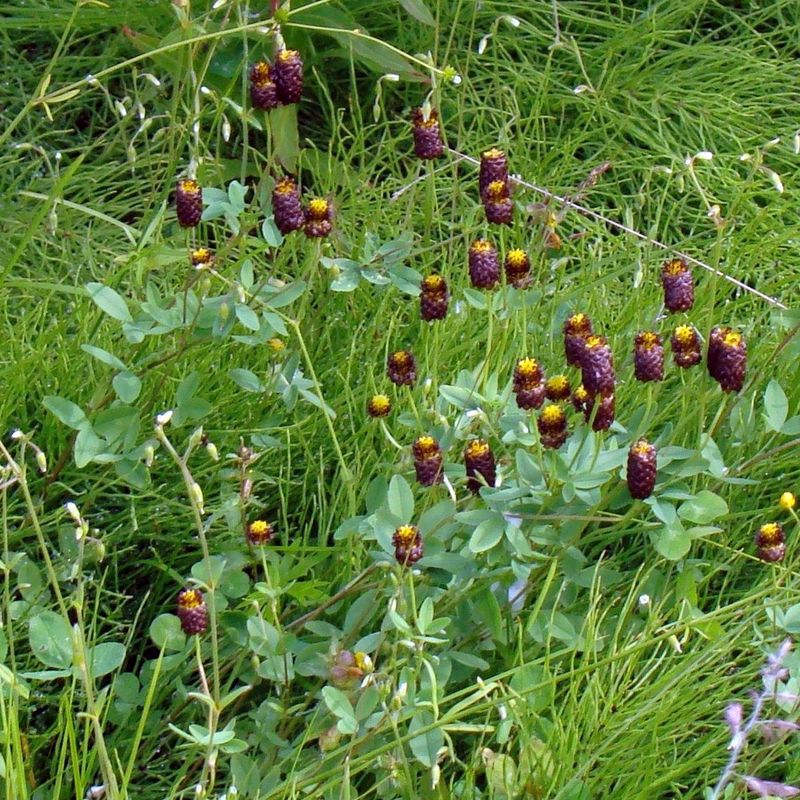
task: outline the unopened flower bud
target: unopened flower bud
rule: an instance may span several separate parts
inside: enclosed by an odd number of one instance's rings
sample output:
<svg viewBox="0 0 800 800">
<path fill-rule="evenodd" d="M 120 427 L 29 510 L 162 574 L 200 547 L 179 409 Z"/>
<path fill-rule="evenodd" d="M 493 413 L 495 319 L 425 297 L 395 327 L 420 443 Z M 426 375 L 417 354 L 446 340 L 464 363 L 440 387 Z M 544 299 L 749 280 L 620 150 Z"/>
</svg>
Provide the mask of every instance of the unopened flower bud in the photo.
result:
<svg viewBox="0 0 800 800">
<path fill-rule="evenodd" d="M 192 497 L 194 501 L 197 505 L 201 514 L 204 513 L 204 498 L 202 490 L 200 486 L 194 481 L 190 486 L 190 492 Z"/>
<path fill-rule="evenodd" d="M 210 458 L 214 461 L 218 461 L 219 457 L 218 450 L 214 443 L 208 441 L 205 446 L 206 451 Z"/>
<path fill-rule="evenodd" d="M 39 450 L 36 454 L 36 462 L 40 472 L 45 473 L 47 472 L 47 462 L 45 454 L 43 451 Z"/>
</svg>

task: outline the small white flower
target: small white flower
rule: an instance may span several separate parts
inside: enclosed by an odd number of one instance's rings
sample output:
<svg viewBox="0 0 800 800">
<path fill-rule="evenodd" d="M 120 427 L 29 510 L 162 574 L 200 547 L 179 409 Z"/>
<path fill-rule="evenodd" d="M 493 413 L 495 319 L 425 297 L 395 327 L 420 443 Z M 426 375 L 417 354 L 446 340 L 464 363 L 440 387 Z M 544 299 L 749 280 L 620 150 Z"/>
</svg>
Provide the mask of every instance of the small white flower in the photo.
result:
<svg viewBox="0 0 800 800">
<path fill-rule="evenodd" d="M 81 524 L 82 522 L 79 510 L 74 502 L 69 502 L 65 503 L 65 508 L 69 514 L 76 523 Z"/>
<path fill-rule="evenodd" d="M 128 112 L 123 102 L 115 99 L 114 104 L 115 108 L 118 114 L 121 118 L 125 118 Z"/>
<path fill-rule="evenodd" d="M 152 74 L 144 72 L 146 73 L 142 73 L 142 76 L 158 89 L 161 85 L 160 80 Z"/>
<path fill-rule="evenodd" d="M 694 155 L 694 159 L 697 160 L 709 161 L 713 159 L 713 153 L 709 151 L 700 151 Z"/>
<path fill-rule="evenodd" d="M 170 421 L 174 413 L 172 409 L 166 411 L 161 413 L 156 416 L 156 425 L 161 426 L 167 425 Z"/>
<path fill-rule="evenodd" d="M 793 141 L 794 154 L 800 154 L 800 130 L 794 134 Z"/>
<path fill-rule="evenodd" d="M 649 595 L 645 593 L 639 596 L 638 601 L 639 608 L 642 609 L 649 607 L 651 601 Z"/>
<path fill-rule="evenodd" d="M 507 24 L 514 28 L 519 28 L 521 23 L 519 19 L 513 16 L 508 15 L 504 15 L 502 18 Z"/>
<path fill-rule="evenodd" d="M 85 76 L 85 82 L 91 86 L 94 86 L 98 84 L 98 82 L 96 78 L 90 73 Z"/>
<path fill-rule="evenodd" d="M 477 53 L 480 55 L 484 54 L 488 46 L 489 39 L 491 38 L 491 34 L 487 34 L 481 38 L 477 47 Z"/>
<path fill-rule="evenodd" d="M 593 92 L 593 89 L 588 85 L 584 84 L 580 84 L 572 90 L 575 95 L 579 95 L 588 92 Z"/>
<path fill-rule="evenodd" d="M 209 96 L 209 97 L 213 96 L 213 93 L 211 89 L 204 85 L 203 84 L 200 88 L 200 92 L 205 96 Z"/>
<path fill-rule="evenodd" d="M 461 84 L 462 82 L 462 78 L 459 74 L 455 74 L 452 79 L 452 83 L 457 86 Z"/>
<path fill-rule="evenodd" d="M 782 182 L 781 178 L 776 172 L 771 169 L 766 167 L 761 167 L 762 171 L 768 176 L 776 190 L 780 193 L 784 193 L 784 186 Z"/>
<path fill-rule="evenodd" d="M 395 73 L 389 73 L 382 75 L 383 79 L 392 82 L 397 82 L 400 80 L 400 76 Z"/>
</svg>

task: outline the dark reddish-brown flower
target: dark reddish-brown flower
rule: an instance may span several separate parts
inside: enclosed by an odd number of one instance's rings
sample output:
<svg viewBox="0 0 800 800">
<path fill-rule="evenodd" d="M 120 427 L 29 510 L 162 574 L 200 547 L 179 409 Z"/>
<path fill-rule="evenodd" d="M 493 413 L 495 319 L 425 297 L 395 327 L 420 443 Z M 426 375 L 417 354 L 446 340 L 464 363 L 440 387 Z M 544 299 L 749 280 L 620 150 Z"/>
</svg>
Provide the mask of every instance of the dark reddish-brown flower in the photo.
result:
<svg viewBox="0 0 800 800">
<path fill-rule="evenodd" d="M 208 610 L 202 592 L 197 589 L 187 588 L 180 591 L 177 597 L 177 612 L 183 632 L 189 635 L 205 633 L 208 627 Z"/>
<path fill-rule="evenodd" d="M 412 113 L 412 129 L 415 155 L 422 160 L 432 160 L 440 157 L 444 151 L 444 144 L 442 138 L 438 113 L 435 109 L 431 109 L 426 119 L 423 108 L 415 108 Z"/>
<path fill-rule="evenodd" d="M 402 525 L 395 530 L 392 539 L 392 543 L 395 548 L 395 556 L 397 561 L 402 565 L 406 566 L 411 565 L 419 561 L 423 554 L 423 544 L 421 534 L 418 527 L 413 525 Z"/>
<path fill-rule="evenodd" d="M 609 429 L 615 418 L 615 397 L 613 393 L 608 394 L 597 394 L 584 412 L 585 420 L 589 422 L 594 411 L 594 418 L 592 422 L 592 429 L 595 431 L 604 431 Z M 594 409 L 595 403 L 597 407 L 596 412 Z"/>
<path fill-rule="evenodd" d="M 246 537 L 249 543 L 255 546 L 262 546 L 268 544 L 274 537 L 275 533 L 275 529 L 273 525 L 264 520 L 254 520 L 247 526 L 246 533 Z"/>
<path fill-rule="evenodd" d="M 664 351 L 661 338 L 656 332 L 645 331 L 637 334 L 635 339 L 634 354 L 634 360 L 635 378 L 641 382 L 660 381 L 664 379 Z"/>
<path fill-rule="evenodd" d="M 540 366 L 534 358 L 525 358 L 518 361 L 514 370 L 512 390 L 515 394 L 518 407 L 527 410 L 540 408 L 544 400 L 545 394 L 545 388 L 543 382 L 543 374 Z"/>
<path fill-rule="evenodd" d="M 412 352 L 405 350 L 400 350 L 389 355 L 387 361 L 387 374 L 391 381 L 399 386 L 405 385 L 412 386 L 416 380 L 416 362 Z"/>
<path fill-rule="evenodd" d="M 674 361 L 676 365 L 682 368 L 687 368 L 697 364 L 702 360 L 701 349 L 701 345 L 698 333 L 691 325 L 681 325 L 677 326 L 671 338 L 671 345 Z"/>
<path fill-rule="evenodd" d="M 435 438 L 429 435 L 425 435 L 416 439 L 412 447 L 416 477 L 421 486 L 430 486 L 442 481 L 443 454 L 439 445 Z"/>
<path fill-rule="evenodd" d="M 612 352 L 605 338 L 597 335 L 592 335 L 586 338 L 580 364 L 582 373 L 582 382 L 587 391 L 591 394 L 602 393 L 606 394 L 613 393 L 615 384 L 615 375 Z"/>
<path fill-rule="evenodd" d="M 295 50 L 283 49 L 277 53 L 273 67 L 273 78 L 276 85 L 278 96 L 281 102 L 286 104 L 297 103 L 301 99 L 303 88 L 303 63 L 299 52 Z"/>
<path fill-rule="evenodd" d="M 785 533 L 781 524 L 772 522 L 762 525 L 758 530 L 755 537 L 755 542 L 759 558 L 767 562 L 778 562 L 783 560 L 786 551 L 785 538 Z"/>
<path fill-rule="evenodd" d="M 494 486 L 496 481 L 496 464 L 494 455 L 488 443 L 480 439 L 476 439 L 469 442 L 464 452 L 468 489 L 474 494 L 478 494 L 482 485 Z"/>
<path fill-rule="evenodd" d="M 563 445 L 567 437 L 567 420 L 563 409 L 560 405 L 552 404 L 548 404 L 541 412 L 537 420 L 537 426 L 542 446 L 549 449 L 558 449 Z"/>
<path fill-rule="evenodd" d="M 198 182 L 191 178 L 184 178 L 177 181 L 176 196 L 176 209 L 178 222 L 183 227 L 194 227 L 198 225 L 202 216 L 202 190 Z"/>
<path fill-rule="evenodd" d="M 328 200 L 321 198 L 313 198 L 309 202 L 305 210 L 304 215 L 305 220 L 304 227 L 304 231 L 307 237 L 312 238 L 321 238 L 327 236 L 330 232 L 332 228 L 332 218 L 333 214 L 332 207 Z"/>
<path fill-rule="evenodd" d="M 370 673 L 375 669 L 370 656 L 362 651 L 354 653 L 345 649 L 337 653 L 330 667 L 329 676 L 332 683 L 337 686 L 345 688 L 351 687 L 360 681 L 366 673 Z"/>
<path fill-rule="evenodd" d="M 507 254 L 504 261 L 506 280 L 508 284 L 518 288 L 524 288 L 528 286 L 530 282 L 530 273 L 531 269 L 530 260 L 526 252 L 521 249 L 512 249 Z"/>
<path fill-rule="evenodd" d="M 475 240 L 469 250 L 468 265 L 471 282 L 475 288 L 490 289 L 496 285 L 500 276 L 500 271 L 498 254 L 492 243 L 486 240 Z"/>
<path fill-rule="evenodd" d="M 481 154 L 479 173 L 479 192 L 482 199 L 489 184 L 496 181 L 500 181 L 504 184 L 507 184 L 509 175 L 507 158 L 505 154 L 502 150 L 495 148 L 491 148 Z"/>
<path fill-rule="evenodd" d="M 709 338 L 707 358 L 707 364 L 709 373 L 720 385 L 724 392 L 739 392 L 743 387 L 746 371 L 746 363 L 747 353 L 745 340 L 741 333 L 727 326 L 717 326 L 712 331 Z"/>
<path fill-rule="evenodd" d="M 657 456 L 655 447 L 643 438 L 633 444 L 630 449 L 627 460 L 627 484 L 631 496 L 636 499 L 645 499 L 651 495 L 655 485 L 657 468 L 656 464 Z"/>
<path fill-rule="evenodd" d="M 305 222 L 305 215 L 302 207 L 299 190 L 294 179 L 287 176 L 276 183 L 272 193 L 272 202 L 275 224 L 283 235 L 302 228 Z"/>
<path fill-rule="evenodd" d="M 671 312 L 687 311 L 692 308 L 694 301 L 694 290 L 693 277 L 689 266 L 685 260 L 678 258 L 666 261 L 662 266 L 661 277 L 664 294 L 664 307 Z"/>
<path fill-rule="evenodd" d="M 543 381 L 543 375 L 541 367 L 536 359 L 532 358 L 523 358 L 516 363 L 513 376 L 513 391 L 516 392 L 526 389 L 532 389 Z"/>
<path fill-rule="evenodd" d="M 571 388 L 567 376 L 560 374 L 546 380 L 545 385 L 545 394 L 548 400 L 555 401 L 562 401 L 568 399 L 571 393 Z"/>
<path fill-rule="evenodd" d="M 258 61 L 250 67 L 249 78 L 251 101 L 254 107 L 263 110 L 272 110 L 280 105 L 273 67 L 267 61 Z"/>
<path fill-rule="evenodd" d="M 391 402 L 389 397 L 383 394 L 376 394 L 369 399 L 367 405 L 367 412 L 370 417 L 375 418 L 387 417 L 391 411 Z"/>
<path fill-rule="evenodd" d="M 423 278 L 420 287 L 420 314 L 422 319 L 426 321 L 440 320 L 446 318 L 449 302 L 449 292 L 447 282 L 441 275 L 432 274 Z"/>
<path fill-rule="evenodd" d="M 579 312 L 568 317 L 564 324 L 564 346 L 567 363 L 573 366 L 579 366 L 585 345 L 585 341 L 593 332 L 591 320 L 586 314 Z"/>
<path fill-rule="evenodd" d="M 490 224 L 511 225 L 513 218 L 513 204 L 507 182 L 497 180 L 488 184 L 482 198 L 487 220 Z"/>
<path fill-rule="evenodd" d="M 198 269 L 201 269 L 212 266 L 214 262 L 214 254 L 208 247 L 201 247 L 191 251 L 191 262 L 194 267 Z"/>
</svg>

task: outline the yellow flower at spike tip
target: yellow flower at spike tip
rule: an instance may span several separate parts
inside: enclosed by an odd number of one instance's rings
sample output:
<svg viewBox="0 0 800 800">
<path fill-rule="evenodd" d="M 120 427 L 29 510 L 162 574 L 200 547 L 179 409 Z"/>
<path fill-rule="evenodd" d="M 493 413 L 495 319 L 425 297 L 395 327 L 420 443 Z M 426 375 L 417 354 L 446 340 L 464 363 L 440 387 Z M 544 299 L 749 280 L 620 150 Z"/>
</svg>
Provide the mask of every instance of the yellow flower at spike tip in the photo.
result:
<svg viewBox="0 0 800 800">
<path fill-rule="evenodd" d="M 779 500 L 779 504 L 781 508 L 785 510 L 790 511 L 794 509 L 796 505 L 796 498 L 794 494 L 787 491 L 782 494 Z"/>
</svg>

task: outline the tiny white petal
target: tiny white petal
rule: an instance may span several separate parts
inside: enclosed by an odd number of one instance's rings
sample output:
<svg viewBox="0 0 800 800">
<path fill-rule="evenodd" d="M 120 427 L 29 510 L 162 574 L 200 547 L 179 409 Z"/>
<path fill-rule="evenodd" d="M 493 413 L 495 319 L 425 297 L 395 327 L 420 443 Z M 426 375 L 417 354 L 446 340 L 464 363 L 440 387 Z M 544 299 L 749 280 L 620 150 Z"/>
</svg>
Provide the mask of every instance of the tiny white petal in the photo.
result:
<svg viewBox="0 0 800 800">
<path fill-rule="evenodd" d="M 800 131 L 797 131 L 793 138 L 794 154 L 800 154 Z"/>
<path fill-rule="evenodd" d="M 161 86 L 160 80 L 150 73 L 142 73 L 143 77 L 147 80 L 157 88 Z"/>
<path fill-rule="evenodd" d="M 200 91 L 203 95 L 208 96 L 213 96 L 213 92 L 207 86 L 203 85 L 200 87 Z"/>
<path fill-rule="evenodd" d="M 694 158 L 699 160 L 709 161 L 713 159 L 713 153 L 709 151 L 700 151 L 695 154 Z"/>
<path fill-rule="evenodd" d="M 382 77 L 386 80 L 392 82 L 397 82 L 400 80 L 400 76 L 398 74 L 394 73 L 387 73 Z"/>
<path fill-rule="evenodd" d="M 481 55 L 486 51 L 491 34 L 488 34 L 480 39 L 477 49 L 478 54 Z"/>
<path fill-rule="evenodd" d="M 119 116 L 123 118 L 127 116 L 127 110 L 124 104 L 120 100 L 115 100 L 114 105 L 116 109 Z"/>
<path fill-rule="evenodd" d="M 519 19 L 515 17 L 506 15 L 503 18 L 505 22 L 514 28 L 518 28 L 521 24 Z"/>
<path fill-rule="evenodd" d="M 780 193 L 784 193 L 784 186 L 782 182 L 781 178 L 776 172 L 771 169 L 762 166 L 763 171 L 767 174 L 776 190 Z"/>
<path fill-rule="evenodd" d="M 460 75 L 456 74 L 457 75 L 454 75 L 452 79 L 452 83 L 457 86 L 461 84 L 462 82 L 462 78 Z"/>
<path fill-rule="evenodd" d="M 744 153 L 739 156 L 739 161 L 744 162 L 748 161 L 752 159 L 752 154 L 746 153 Z"/>
<path fill-rule="evenodd" d="M 650 606 L 650 598 L 648 594 L 642 594 L 638 599 L 638 603 L 640 608 L 644 608 Z"/>
<path fill-rule="evenodd" d="M 223 6 L 228 1 L 226 0 L 215 0 L 215 1 L 212 6 L 212 10 L 215 10 Z"/>
</svg>

